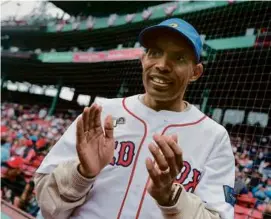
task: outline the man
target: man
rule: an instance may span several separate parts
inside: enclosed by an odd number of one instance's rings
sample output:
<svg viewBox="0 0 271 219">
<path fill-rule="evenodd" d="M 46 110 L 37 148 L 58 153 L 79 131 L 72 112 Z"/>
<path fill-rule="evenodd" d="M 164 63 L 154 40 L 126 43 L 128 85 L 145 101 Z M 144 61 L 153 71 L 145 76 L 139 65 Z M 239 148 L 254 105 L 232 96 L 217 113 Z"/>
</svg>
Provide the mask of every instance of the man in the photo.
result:
<svg viewBox="0 0 271 219">
<path fill-rule="evenodd" d="M 233 218 L 234 159 L 227 131 L 223 127 L 204 115 L 194 106 L 183 100 L 185 91 L 189 83 L 198 79 L 203 71 L 203 67 L 200 63 L 200 55 L 202 46 L 199 34 L 191 25 L 180 19 L 169 19 L 156 26 L 150 27 L 142 31 L 139 37 L 140 43 L 147 49 L 141 60 L 143 71 L 143 82 L 146 93 L 126 98 L 108 99 L 97 99 L 90 108 L 85 108 L 83 114 L 76 119 L 49 153 L 38 170 L 35 181 L 38 201 L 44 218 L 63 219 L 67 218 L 94 219 L 144 218 L 204 219 Z"/>
</svg>

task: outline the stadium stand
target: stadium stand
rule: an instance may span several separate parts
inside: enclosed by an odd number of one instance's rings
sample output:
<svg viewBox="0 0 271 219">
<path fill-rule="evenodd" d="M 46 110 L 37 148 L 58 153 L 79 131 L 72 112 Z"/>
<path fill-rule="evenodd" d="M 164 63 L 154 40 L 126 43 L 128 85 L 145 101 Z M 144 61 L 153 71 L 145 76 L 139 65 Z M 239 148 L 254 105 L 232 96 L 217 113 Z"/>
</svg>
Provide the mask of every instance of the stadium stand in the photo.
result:
<svg viewBox="0 0 271 219">
<path fill-rule="evenodd" d="M 195 25 L 202 37 L 204 48 L 201 58 L 205 69 L 203 77 L 197 82 L 190 84 L 186 96 L 186 100 L 196 105 L 202 111 L 219 123 L 223 124 L 229 132 L 236 161 L 236 174 L 235 191 L 236 195 L 235 218 L 271 218 L 270 202 L 271 196 L 271 154 L 270 85 L 270 34 L 270 2 L 231 1 L 209 2 L 188 1 L 184 2 L 153 2 L 148 5 L 142 2 L 123 4 L 118 12 L 115 4 L 105 10 L 99 3 L 80 2 L 82 3 L 52 1 L 72 16 L 70 20 L 57 19 L 45 21 L 35 30 L 18 28 L 15 32 L 17 24 L 5 22 L 2 32 L 2 47 L 1 57 L 2 65 L 1 88 L 2 98 L 1 113 L 1 157 L 2 175 L 1 182 L 2 199 L 25 211 L 35 217 L 39 209 L 34 197 L 35 193 L 32 186 L 33 174 L 46 154 L 77 115 L 97 97 L 115 98 L 144 92 L 141 80 L 141 68 L 138 58 L 144 51 L 138 44 L 137 36 L 143 27 L 157 23 L 170 16 L 180 17 Z M 64 97 L 64 89 L 71 94 L 69 98 Z M 20 26 L 32 26 L 29 23 Z M 24 196 L 24 203 L 19 201 Z M 55 91 L 51 95 L 50 90 Z"/>
</svg>

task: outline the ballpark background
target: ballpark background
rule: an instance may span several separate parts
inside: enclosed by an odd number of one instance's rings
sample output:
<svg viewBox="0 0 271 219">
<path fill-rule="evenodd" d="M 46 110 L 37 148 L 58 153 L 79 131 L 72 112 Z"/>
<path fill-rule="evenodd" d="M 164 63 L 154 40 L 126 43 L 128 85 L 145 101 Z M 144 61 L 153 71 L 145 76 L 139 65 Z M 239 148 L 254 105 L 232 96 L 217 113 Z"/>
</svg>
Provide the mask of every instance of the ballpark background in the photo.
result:
<svg viewBox="0 0 271 219">
<path fill-rule="evenodd" d="M 176 17 L 184 19 L 194 25 L 202 37 L 203 47 L 201 58 L 205 70 L 203 76 L 197 81 L 189 85 L 185 99 L 217 122 L 225 126 L 230 135 L 236 160 L 236 181 L 235 190 L 237 199 L 235 207 L 235 218 L 244 219 L 253 219 L 270 218 L 271 180 L 271 122 L 270 118 L 271 98 L 271 57 L 270 53 L 271 39 L 270 19 L 271 15 L 271 3 L 267 1 L 188 1 L 110 2 L 96 2 L 48 1 L 40 2 L 25 16 L 17 16 L 27 2 L 1 1 L 2 14 L 9 9 L 13 15 L 1 18 L 1 175 L 2 218 L 35 218 L 39 210 L 35 197 L 35 191 L 31 186 L 34 173 L 44 157 L 77 115 L 82 112 L 84 106 L 90 106 L 96 97 L 114 98 L 128 96 L 144 92 L 141 80 L 141 67 L 139 58 L 144 51 L 140 46 L 137 38 L 139 33 L 144 27 L 158 23 L 169 17 Z M 23 177 L 23 182 L 9 187 L 2 186 L 2 180 L 8 168 L 5 163 L 11 161 Z M 17 202 L 21 194 L 27 195 L 27 204 L 23 207 Z M 21 156 L 24 160 L 23 165 L 13 161 L 14 156 Z M 51 14 L 55 10 L 57 15 Z M 18 194 L 14 199 L 13 194 Z"/>
</svg>

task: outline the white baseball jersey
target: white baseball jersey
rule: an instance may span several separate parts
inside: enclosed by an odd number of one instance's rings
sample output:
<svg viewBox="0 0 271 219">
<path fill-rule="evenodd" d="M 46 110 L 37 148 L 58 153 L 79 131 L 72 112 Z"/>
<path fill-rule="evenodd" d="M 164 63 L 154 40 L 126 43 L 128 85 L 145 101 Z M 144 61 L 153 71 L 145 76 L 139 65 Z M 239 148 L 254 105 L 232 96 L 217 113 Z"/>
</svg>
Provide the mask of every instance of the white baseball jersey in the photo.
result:
<svg viewBox="0 0 271 219">
<path fill-rule="evenodd" d="M 234 185 L 234 158 L 228 134 L 225 128 L 206 116 L 191 104 L 189 110 L 182 112 L 174 112 L 165 110 L 155 111 L 144 105 L 139 99 L 139 94 L 128 98 L 108 99 L 97 99 L 96 102 L 103 107 L 102 122 L 109 113 L 113 116 L 114 120 L 115 153 L 111 163 L 103 169 L 97 178 L 85 204 L 75 210 L 71 218 L 90 219 L 103 219 L 114 218 L 129 219 L 133 218 L 154 219 L 163 219 L 162 214 L 154 200 L 145 189 L 148 178 L 148 173 L 145 164 L 146 157 L 152 157 L 147 146 L 153 141 L 152 137 L 155 133 L 168 135 L 177 134 L 179 144 L 183 152 L 184 166 L 176 181 L 182 184 L 188 192 L 192 192 L 201 198 L 208 208 L 218 211 L 223 219 L 233 219 L 232 193 Z M 48 154 L 39 168 L 37 173 L 50 173 L 61 162 L 78 158 L 76 150 L 76 120 L 65 133 Z"/>
</svg>

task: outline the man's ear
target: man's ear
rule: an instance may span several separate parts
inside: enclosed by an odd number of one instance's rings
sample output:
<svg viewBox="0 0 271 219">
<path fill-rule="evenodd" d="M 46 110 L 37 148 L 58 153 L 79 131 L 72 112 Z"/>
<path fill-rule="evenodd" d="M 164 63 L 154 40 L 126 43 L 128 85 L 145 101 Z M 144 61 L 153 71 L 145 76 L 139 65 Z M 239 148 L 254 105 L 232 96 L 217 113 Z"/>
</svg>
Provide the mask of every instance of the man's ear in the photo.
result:
<svg viewBox="0 0 271 219">
<path fill-rule="evenodd" d="M 143 68 L 143 63 L 146 57 L 146 52 L 145 52 L 141 55 L 140 59 L 141 65 Z"/>
<path fill-rule="evenodd" d="M 194 82 L 194 81 L 198 80 L 203 73 L 203 65 L 200 63 L 196 65 L 193 67 L 193 74 L 191 78 L 190 77 L 190 82 Z"/>
</svg>

